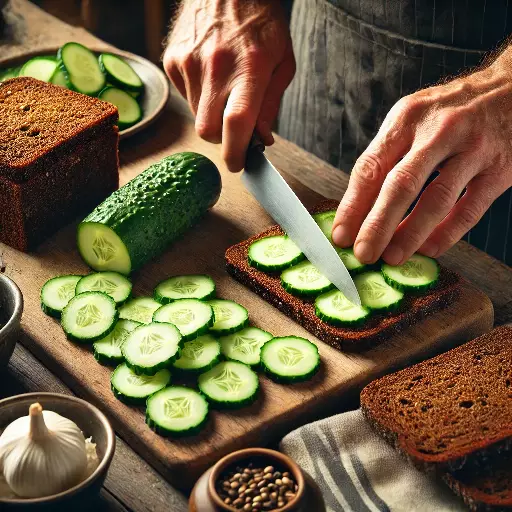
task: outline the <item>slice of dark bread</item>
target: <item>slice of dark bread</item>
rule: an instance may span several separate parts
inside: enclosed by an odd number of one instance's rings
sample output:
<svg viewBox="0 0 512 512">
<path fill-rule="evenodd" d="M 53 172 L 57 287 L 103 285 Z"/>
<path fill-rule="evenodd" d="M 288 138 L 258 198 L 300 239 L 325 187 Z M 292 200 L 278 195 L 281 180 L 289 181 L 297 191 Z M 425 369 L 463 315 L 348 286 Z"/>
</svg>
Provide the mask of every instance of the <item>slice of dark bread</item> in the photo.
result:
<svg viewBox="0 0 512 512">
<path fill-rule="evenodd" d="M 460 496 L 472 511 L 479 512 L 487 512 L 512 511 L 512 453 L 510 456 L 502 459 L 498 462 L 493 462 L 492 467 L 488 470 L 476 470 L 473 468 L 455 473 L 443 475 L 443 479 L 454 492 Z"/>
<path fill-rule="evenodd" d="M 478 338 L 438 356 L 372 382 L 361 391 L 361 407 L 364 415 L 382 436 L 411 459 L 419 467 L 426 470 L 453 471 L 460 469 L 467 463 L 487 467 L 490 459 L 498 453 L 508 450 L 512 441 L 512 327 L 500 327 Z"/>
<path fill-rule="evenodd" d="M 356 327 L 337 327 L 320 320 L 315 313 L 314 300 L 301 298 L 292 295 L 283 289 L 279 274 L 267 274 L 249 265 L 247 258 L 249 246 L 256 240 L 269 236 L 284 233 L 279 226 L 273 226 L 264 232 L 229 248 L 225 255 L 227 270 L 236 279 L 251 289 L 278 309 L 297 322 L 320 339 L 337 349 L 359 351 L 371 347 L 419 321 L 424 317 L 442 309 L 451 304 L 460 293 L 462 278 L 457 274 L 445 268 L 441 269 L 439 284 L 436 287 L 418 296 L 408 295 L 399 310 L 389 313 L 373 315 L 364 325 Z M 338 208 L 338 202 L 326 199 L 311 211 L 317 213 Z"/>
</svg>

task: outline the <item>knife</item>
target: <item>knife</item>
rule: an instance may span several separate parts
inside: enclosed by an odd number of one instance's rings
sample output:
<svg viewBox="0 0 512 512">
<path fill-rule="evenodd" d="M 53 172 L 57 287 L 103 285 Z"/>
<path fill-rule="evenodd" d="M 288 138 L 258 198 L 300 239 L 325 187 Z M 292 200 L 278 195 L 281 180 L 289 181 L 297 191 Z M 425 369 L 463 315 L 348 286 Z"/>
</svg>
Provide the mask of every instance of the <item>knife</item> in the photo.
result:
<svg viewBox="0 0 512 512">
<path fill-rule="evenodd" d="M 361 305 L 359 294 L 351 277 L 342 260 L 323 232 L 293 191 L 264 154 L 264 145 L 254 136 L 247 153 L 245 169 L 242 175 L 241 180 L 246 188 L 282 228 L 290 238 L 302 251 L 310 262 L 354 304 Z"/>
</svg>

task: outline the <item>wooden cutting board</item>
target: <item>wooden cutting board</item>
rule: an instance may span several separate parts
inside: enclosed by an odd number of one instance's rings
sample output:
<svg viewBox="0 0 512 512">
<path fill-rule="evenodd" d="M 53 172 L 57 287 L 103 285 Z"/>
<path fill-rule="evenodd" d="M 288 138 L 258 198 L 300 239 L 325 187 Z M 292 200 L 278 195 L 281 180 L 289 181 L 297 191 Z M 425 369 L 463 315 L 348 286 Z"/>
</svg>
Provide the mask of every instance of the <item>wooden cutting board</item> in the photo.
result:
<svg viewBox="0 0 512 512">
<path fill-rule="evenodd" d="M 315 339 L 305 330 L 231 278 L 224 270 L 224 253 L 226 248 L 272 225 L 272 221 L 241 185 L 239 176 L 228 173 L 221 164 L 218 148 L 198 139 L 191 123 L 183 113 L 181 103 L 171 101 L 162 119 L 148 131 L 121 144 L 121 182 L 125 183 L 152 163 L 169 154 L 185 150 L 197 151 L 210 157 L 222 169 L 223 191 L 220 201 L 203 221 L 165 254 L 134 276 L 134 294 L 149 294 L 157 283 L 168 276 L 183 273 L 209 273 L 217 282 L 219 296 L 237 301 L 248 308 L 252 323 L 277 335 L 291 334 L 306 337 L 318 343 L 324 368 L 312 381 L 292 386 L 278 385 L 261 376 L 262 397 L 252 406 L 238 411 L 213 413 L 207 428 L 201 435 L 182 440 L 167 440 L 155 434 L 145 425 L 143 409 L 126 406 L 113 397 L 109 381 L 111 370 L 97 363 L 88 349 L 67 341 L 58 323 L 41 312 L 39 304 L 39 290 L 46 280 L 59 274 L 86 273 L 87 269 L 80 259 L 75 246 L 76 222 L 61 231 L 32 254 L 23 254 L 1 245 L 9 276 L 17 282 L 26 298 L 21 342 L 76 393 L 102 409 L 109 417 L 120 436 L 178 487 L 189 489 L 201 472 L 226 453 L 245 446 L 265 444 L 309 420 L 335 412 L 346 394 L 358 390 L 375 376 L 472 338 L 493 328 L 492 303 L 482 292 L 467 284 L 458 300 L 447 309 L 408 329 L 377 348 L 361 354 L 342 353 Z M 288 180 L 308 208 L 322 198 L 292 179 Z"/>
</svg>

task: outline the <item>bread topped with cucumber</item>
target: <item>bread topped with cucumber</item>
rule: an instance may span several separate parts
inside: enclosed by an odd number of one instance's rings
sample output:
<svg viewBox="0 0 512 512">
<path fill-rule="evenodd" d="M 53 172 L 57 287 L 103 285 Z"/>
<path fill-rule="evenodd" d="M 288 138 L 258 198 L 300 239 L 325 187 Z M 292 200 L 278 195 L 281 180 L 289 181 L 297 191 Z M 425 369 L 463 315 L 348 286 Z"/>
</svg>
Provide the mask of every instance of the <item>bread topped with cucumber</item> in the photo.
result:
<svg viewBox="0 0 512 512">
<path fill-rule="evenodd" d="M 308 261 L 300 250 L 286 235 L 279 226 L 274 226 L 264 232 L 229 248 L 225 254 L 228 273 L 318 337 L 335 348 L 347 350 L 361 350 L 370 347 L 400 331 L 409 325 L 449 305 L 460 292 L 461 278 L 455 273 L 441 266 L 434 260 L 418 254 L 414 255 L 404 264 L 395 268 L 380 262 L 374 265 L 365 265 L 359 262 L 351 249 L 336 248 L 353 278 L 361 298 L 362 306 L 354 306 Z M 326 199 L 312 211 L 313 216 L 329 240 L 331 229 L 338 202 Z"/>
</svg>

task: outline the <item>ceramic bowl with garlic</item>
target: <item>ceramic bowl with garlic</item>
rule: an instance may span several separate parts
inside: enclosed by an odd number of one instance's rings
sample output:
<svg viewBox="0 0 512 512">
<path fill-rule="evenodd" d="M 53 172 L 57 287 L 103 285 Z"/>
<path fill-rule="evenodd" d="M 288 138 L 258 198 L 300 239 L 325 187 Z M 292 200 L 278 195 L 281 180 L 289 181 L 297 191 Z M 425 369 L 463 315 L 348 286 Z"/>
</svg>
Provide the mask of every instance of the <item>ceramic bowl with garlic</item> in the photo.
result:
<svg viewBox="0 0 512 512">
<path fill-rule="evenodd" d="M 98 493 L 104 481 L 115 450 L 115 434 L 106 417 L 95 407 L 83 400 L 70 396 L 53 393 L 29 393 L 8 398 L 0 401 L 0 509 L 55 510 L 63 507 L 71 509 L 75 504 L 91 498 Z"/>
</svg>

